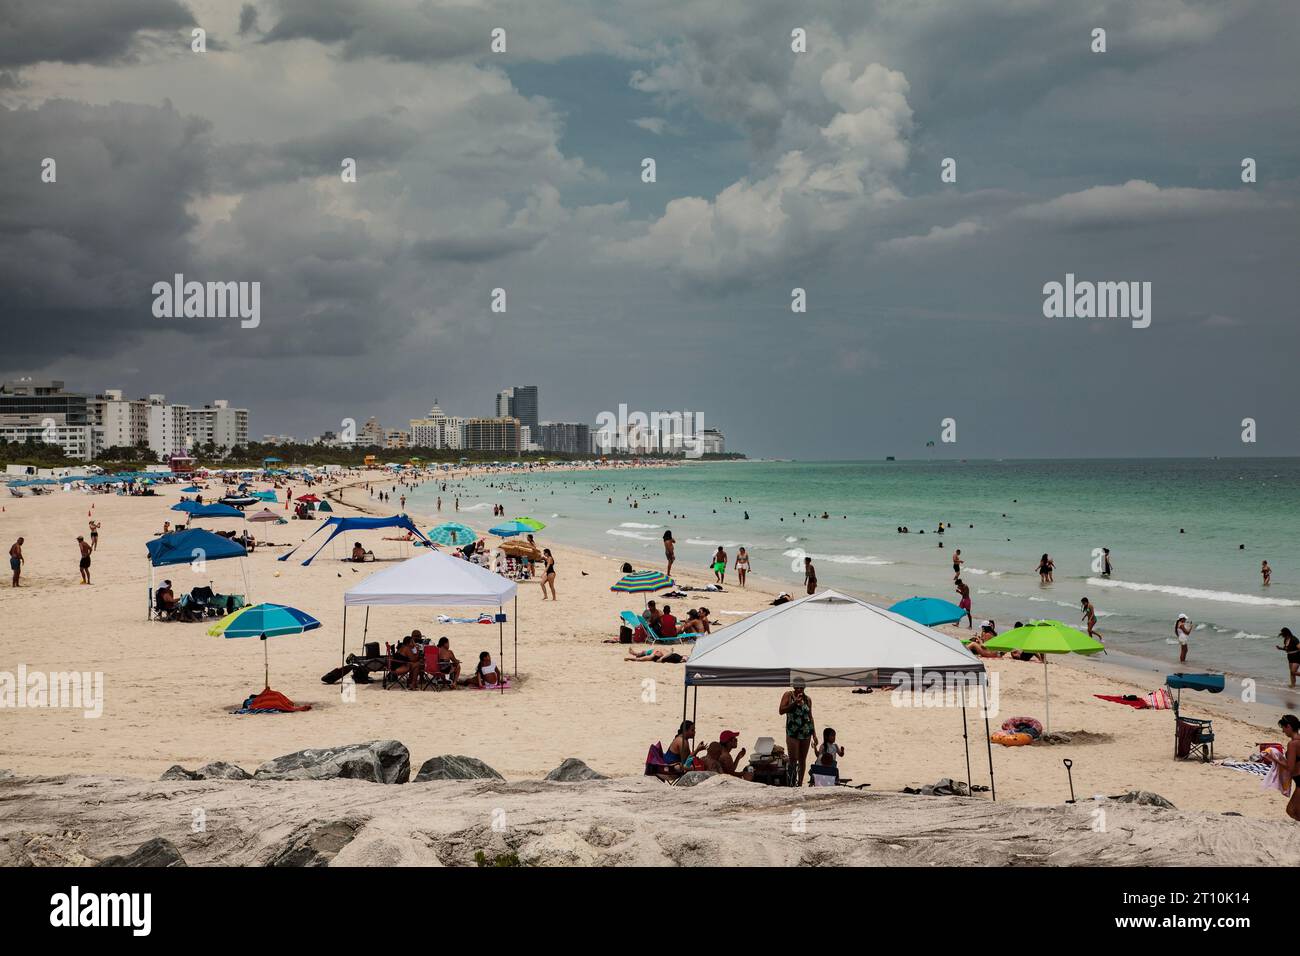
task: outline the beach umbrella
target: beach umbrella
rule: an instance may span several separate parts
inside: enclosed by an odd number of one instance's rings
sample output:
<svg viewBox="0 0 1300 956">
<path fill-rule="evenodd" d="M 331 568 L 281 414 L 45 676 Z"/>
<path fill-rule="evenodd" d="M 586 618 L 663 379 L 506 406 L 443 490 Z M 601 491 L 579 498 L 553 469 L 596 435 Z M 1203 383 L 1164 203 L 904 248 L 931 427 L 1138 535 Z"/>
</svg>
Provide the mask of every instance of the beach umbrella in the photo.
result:
<svg viewBox="0 0 1300 956">
<path fill-rule="evenodd" d="M 944 624 L 956 623 L 966 616 L 966 612 L 956 604 L 939 598 L 915 596 L 892 605 L 888 610 L 928 627 Z"/>
<path fill-rule="evenodd" d="M 673 586 L 675 581 L 661 572 L 649 570 L 625 575 L 609 588 L 612 592 L 633 593 L 643 593 L 657 591 Z"/>
<path fill-rule="evenodd" d="M 536 529 L 517 520 L 513 520 L 491 528 L 489 533 L 502 537 L 510 537 L 516 535 L 532 533 Z"/>
<path fill-rule="evenodd" d="M 429 540 L 439 544 L 461 547 L 477 540 L 477 534 L 468 526 L 454 522 L 447 522 L 432 529 L 426 536 Z"/>
<path fill-rule="evenodd" d="M 1045 713 L 1044 728 L 1050 733 L 1050 695 L 1048 691 L 1047 655 L 1059 653 L 1095 654 L 1105 650 L 1104 645 L 1080 631 L 1055 620 L 1038 620 L 1011 630 L 986 642 L 984 646 L 990 650 L 1002 652 L 1016 650 L 1023 652 L 1043 655 L 1044 669 Z"/>
<path fill-rule="evenodd" d="M 269 659 L 265 642 L 267 638 L 297 634 L 320 627 L 320 622 L 301 610 L 283 605 L 264 603 L 244 608 L 221 619 L 208 630 L 209 636 L 222 636 L 228 639 L 239 638 L 258 638 L 264 642 L 265 687 L 269 689 Z"/>
<path fill-rule="evenodd" d="M 264 509 L 252 515 L 247 516 L 247 520 L 253 522 L 259 522 L 270 521 L 283 522 L 283 519 L 277 514 L 269 509 Z"/>
<path fill-rule="evenodd" d="M 304 502 L 318 502 L 320 499 L 315 494 L 309 493 L 303 495 L 299 495 L 296 500 Z"/>
<path fill-rule="evenodd" d="M 199 493 L 203 491 L 203 489 L 196 485 L 191 485 L 181 489 L 182 492 L 187 493 Z"/>
<path fill-rule="evenodd" d="M 513 540 L 504 542 L 499 546 L 499 550 L 504 554 L 515 557 L 523 557 L 535 561 L 542 561 L 544 557 L 539 547 L 526 541 Z"/>
<path fill-rule="evenodd" d="M 535 519 L 526 516 L 513 519 L 515 523 L 526 527 L 533 532 L 537 532 L 543 530 L 547 525 Z"/>
</svg>

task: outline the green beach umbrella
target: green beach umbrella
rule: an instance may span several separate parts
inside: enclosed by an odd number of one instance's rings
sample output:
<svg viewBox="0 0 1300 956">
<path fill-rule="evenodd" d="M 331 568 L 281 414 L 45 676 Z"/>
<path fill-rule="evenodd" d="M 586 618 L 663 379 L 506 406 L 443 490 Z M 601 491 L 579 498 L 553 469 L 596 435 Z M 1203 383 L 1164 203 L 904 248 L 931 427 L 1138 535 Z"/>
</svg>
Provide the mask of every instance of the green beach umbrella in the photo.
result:
<svg viewBox="0 0 1300 956">
<path fill-rule="evenodd" d="M 547 525 L 535 519 L 528 517 L 518 517 L 512 520 L 516 523 L 525 527 L 534 532 L 542 531 Z"/>
<path fill-rule="evenodd" d="M 1045 709 L 1044 729 L 1050 733 L 1050 695 L 1048 691 L 1047 664 L 1047 655 L 1059 653 L 1095 654 L 1105 650 L 1104 645 L 1080 631 L 1055 620 L 1041 620 L 1030 622 L 987 641 L 984 646 L 990 650 L 1001 652 L 1016 650 L 1026 653 L 1042 654 L 1044 663 Z"/>
<path fill-rule="evenodd" d="M 466 525 L 454 522 L 447 522 L 432 529 L 427 535 L 430 540 L 436 543 L 456 547 L 462 547 L 477 540 L 477 534 Z"/>
</svg>

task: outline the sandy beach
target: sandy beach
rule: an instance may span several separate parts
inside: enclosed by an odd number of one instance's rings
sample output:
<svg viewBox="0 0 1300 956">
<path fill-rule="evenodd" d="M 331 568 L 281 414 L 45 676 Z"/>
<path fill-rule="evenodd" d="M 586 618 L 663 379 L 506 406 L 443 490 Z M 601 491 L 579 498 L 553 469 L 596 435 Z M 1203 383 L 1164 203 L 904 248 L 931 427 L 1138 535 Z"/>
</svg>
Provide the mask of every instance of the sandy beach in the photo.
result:
<svg viewBox="0 0 1300 956">
<path fill-rule="evenodd" d="M 627 664 L 624 647 L 601 642 L 616 635 L 617 613 L 640 599 L 609 592 L 622 558 L 551 545 L 558 564 L 558 603 L 543 602 L 536 583 L 519 586 L 518 679 L 506 694 L 465 690 L 436 694 L 360 685 L 352 704 L 319 678 L 340 662 L 343 590 L 414 551 L 400 542 L 366 540 L 382 560 L 359 567 L 332 557 L 328 547 L 310 567 L 276 560 L 286 547 L 261 547 L 246 560 L 252 600 L 292 604 L 321 619 L 319 630 L 269 641 L 271 685 L 312 710 L 290 715 L 234 716 L 229 712 L 263 685 L 260 642 L 209 638 L 206 625 L 146 621 L 148 574 L 144 545 L 170 517 L 180 486 L 160 484 L 157 498 L 65 493 L 5 502 L 0 527 L 6 546 L 19 536 L 26 538 L 23 587 L 0 592 L 0 670 L 103 672 L 104 714 L 92 720 L 73 710 L 19 708 L 0 711 L 0 765 L 17 775 L 108 775 L 154 780 L 168 767 L 224 760 L 252 769 L 267 758 L 301 749 L 392 737 L 406 744 L 415 763 L 437 754 L 467 754 L 483 760 L 511 781 L 538 777 L 573 755 L 610 777 L 639 774 L 649 744 L 670 741 L 682 713 L 682 665 Z M 1052 730 L 1072 735 L 1070 744 L 992 749 L 999 803 L 1060 805 L 1070 796 L 1062 758 L 1071 758 L 1077 797 L 1145 790 L 1160 794 L 1180 809 L 1285 821 L 1282 796 L 1261 789 L 1259 777 L 1217 766 L 1173 760 L 1173 715 L 1098 701 L 1093 694 L 1144 694 L 1158 685 L 1154 676 L 1055 657 L 1051 662 Z M 846 752 L 841 773 L 881 794 L 967 775 L 959 709 L 894 707 L 889 694 L 823 689 L 813 694 L 818 725 L 833 725 Z M 700 741 L 731 728 L 750 749 L 758 736 L 782 736 L 777 693 L 747 688 L 702 692 L 697 703 Z M 1243 758 L 1261 741 L 1279 740 L 1275 709 L 1202 696 L 1184 702 L 1187 713 L 1215 719 L 1218 758 Z M 438 624 L 428 609 L 372 608 L 368 639 L 393 641 L 417 627 L 432 637 L 447 635 L 462 662 L 498 648 L 496 627 Z M 1012 715 L 1043 716 L 1042 667 L 997 659 L 988 665 L 999 681 L 998 722 Z M 786 583 L 751 579 L 750 587 L 707 596 L 715 619 L 725 625 L 767 605 Z M 242 592 L 237 561 L 212 562 L 202 576 L 183 566 L 170 570 L 179 591 L 211 580 L 216 591 Z M 89 587 L 78 584 L 75 536 L 86 532 L 89 511 L 103 525 Z M 380 511 L 363 486 L 327 486 L 338 514 Z M 296 546 L 317 524 L 293 521 L 285 525 L 255 526 L 259 538 Z M 989 784 L 983 728 L 971 711 L 972 783 Z M 707 571 L 678 565 L 678 583 L 703 586 Z M 349 650 L 360 649 L 360 621 L 349 614 Z M 507 626 L 506 669 L 516 668 Z M 485 517 L 465 522 L 482 532 Z"/>
</svg>

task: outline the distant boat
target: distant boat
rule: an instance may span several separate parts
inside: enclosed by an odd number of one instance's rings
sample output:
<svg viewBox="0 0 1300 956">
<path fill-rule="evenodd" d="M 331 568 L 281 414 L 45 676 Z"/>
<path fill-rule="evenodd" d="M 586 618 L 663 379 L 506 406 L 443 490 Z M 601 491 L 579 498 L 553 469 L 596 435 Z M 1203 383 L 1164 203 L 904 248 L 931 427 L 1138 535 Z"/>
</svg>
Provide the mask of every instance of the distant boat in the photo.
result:
<svg viewBox="0 0 1300 956">
<path fill-rule="evenodd" d="M 885 460 L 891 462 L 896 460 L 894 456 L 886 456 Z"/>
</svg>

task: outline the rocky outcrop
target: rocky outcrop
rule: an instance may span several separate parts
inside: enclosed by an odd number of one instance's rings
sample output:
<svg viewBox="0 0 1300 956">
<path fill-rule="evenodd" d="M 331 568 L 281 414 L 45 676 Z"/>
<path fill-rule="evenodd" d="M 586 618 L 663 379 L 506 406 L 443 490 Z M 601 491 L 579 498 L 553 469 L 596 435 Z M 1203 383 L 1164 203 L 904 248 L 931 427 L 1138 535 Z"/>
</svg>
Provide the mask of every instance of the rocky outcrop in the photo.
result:
<svg viewBox="0 0 1300 956">
<path fill-rule="evenodd" d="M 592 769 L 581 760 L 575 757 L 571 757 L 566 759 L 546 776 L 546 781 L 565 782 L 577 782 L 589 780 L 603 780 L 608 778 Z"/>
<path fill-rule="evenodd" d="M 360 822 L 349 820 L 339 820 L 322 823 L 314 823 L 301 827 L 274 850 L 265 864 L 270 867 L 318 867 L 327 866 L 341 850 L 352 841 L 362 826 Z"/>
<path fill-rule="evenodd" d="M 183 867 L 187 865 L 179 850 L 169 841 L 163 838 L 154 838 L 141 845 L 130 854 L 110 856 L 99 861 L 96 865 L 100 867 L 129 867 L 154 868 Z"/>
<path fill-rule="evenodd" d="M 408 748 L 394 740 L 382 740 L 323 749 L 308 749 L 274 758 L 259 766 L 253 776 L 258 779 L 283 780 L 322 780 L 343 778 L 365 780 L 377 783 L 394 784 L 407 783 L 410 775 L 410 761 Z"/>
<path fill-rule="evenodd" d="M 423 782 L 441 780 L 505 780 L 500 774 L 485 763 L 475 758 L 458 755 L 443 755 L 430 758 L 422 764 L 414 781 Z"/>
<path fill-rule="evenodd" d="M 1110 797 L 1112 801 L 1123 803 L 1130 803 L 1142 806 L 1152 806 L 1167 809 L 1176 809 L 1173 803 L 1161 796 L 1152 792 L 1144 791 L 1129 791 L 1122 795 Z"/>
<path fill-rule="evenodd" d="M 715 771 L 689 771 L 684 774 L 676 781 L 675 785 L 679 787 L 692 787 L 718 775 Z"/>
</svg>

